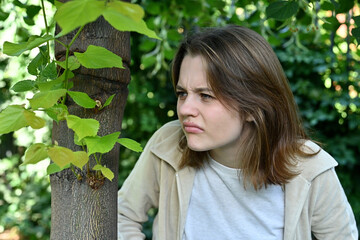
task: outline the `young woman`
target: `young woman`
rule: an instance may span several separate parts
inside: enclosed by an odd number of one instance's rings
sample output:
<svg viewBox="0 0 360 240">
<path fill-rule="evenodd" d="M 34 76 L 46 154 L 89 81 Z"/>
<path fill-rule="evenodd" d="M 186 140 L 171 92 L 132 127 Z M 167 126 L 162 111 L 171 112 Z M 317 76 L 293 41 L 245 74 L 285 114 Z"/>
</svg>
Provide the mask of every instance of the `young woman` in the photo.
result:
<svg viewBox="0 0 360 240">
<path fill-rule="evenodd" d="M 132 172 L 118 193 L 118 225 L 119 239 L 145 239 L 141 225 L 148 220 L 147 213 L 151 207 L 157 208 L 158 212 L 153 224 L 153 239 L 167 240 L 230 239 L 282 239 L 286 240 L 335 239 L 359 239 L 353 213 L 334 170 L 337 163 L 330 155 L 308 139 L 301 124 L 293 96 L 281 66 L 271 47 L 260 35 L 249 29 L 237 26 L 228 26 L 219 28 L 211 28 L 189 37 L 181 44 L 173 62 L 172 71 L 173 84 L 178 98 L 177 109 L 179 120 L 166 124 L 152 136 Z"/>
</svg>

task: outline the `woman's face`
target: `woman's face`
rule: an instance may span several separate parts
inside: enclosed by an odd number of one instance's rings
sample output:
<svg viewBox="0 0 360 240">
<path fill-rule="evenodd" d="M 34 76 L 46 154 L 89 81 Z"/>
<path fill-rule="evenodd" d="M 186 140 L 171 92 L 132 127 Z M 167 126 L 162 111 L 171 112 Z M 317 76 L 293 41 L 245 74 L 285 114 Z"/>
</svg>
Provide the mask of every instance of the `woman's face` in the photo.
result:
<svg viewBox="0 0 360 240">
<path fill-rule="evenodd" d="M 214 95 L 208 84 L 205 69 L 205 61 L 199 56 L 194 56 L 186 55 L 182 62 L 180 70 L 179 79 L 176 89 L 178 98 L 177 105 L 177 110 L 178 116 L 187 139 L 188 147 L 195 151 L 210 151 L 211 156 L 215 159 L 228 156 L 235 157 L 239 148 L 240 140 L 242 131 L 243 123 L 238 112 L 224 106 Z"/>
</svg>

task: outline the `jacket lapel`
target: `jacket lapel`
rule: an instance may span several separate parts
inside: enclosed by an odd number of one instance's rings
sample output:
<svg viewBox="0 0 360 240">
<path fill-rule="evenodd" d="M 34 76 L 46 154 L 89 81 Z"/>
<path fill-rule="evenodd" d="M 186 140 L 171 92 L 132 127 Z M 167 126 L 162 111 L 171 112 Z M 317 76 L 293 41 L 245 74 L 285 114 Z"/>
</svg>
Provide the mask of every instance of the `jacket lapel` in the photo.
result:
<svg viewBox="0 0 360 240">
<path fill-rule="evenodd" d="M 293 240 L 295 236 L 295 231 L 299 221 L 302 210 L 308 195 L 311 183 L 305 179 L 300 175 L 291 180 L 292 181 L 285 185 L 285 213 L 284 240 Z"/>
</svg>

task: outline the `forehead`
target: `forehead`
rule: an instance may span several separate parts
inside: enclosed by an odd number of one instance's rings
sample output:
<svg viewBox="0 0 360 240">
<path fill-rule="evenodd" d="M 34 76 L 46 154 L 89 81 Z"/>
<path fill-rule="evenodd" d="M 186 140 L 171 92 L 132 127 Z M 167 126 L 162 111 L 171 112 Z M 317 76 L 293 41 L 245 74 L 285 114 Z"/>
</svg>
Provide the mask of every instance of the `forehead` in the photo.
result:
<svg viewBox="0 0 360 240">
<path fill-rule="evenodd" d="M 177 85 L 179 85 L 182 87 L 209 87 L 206 70 L 206 63 L 203 58 L 199 55 L 194 56 L 190 55 L 186 55 L 183 60 L 181 64 L 179 76 L 179 79 Z"/>
</svg>

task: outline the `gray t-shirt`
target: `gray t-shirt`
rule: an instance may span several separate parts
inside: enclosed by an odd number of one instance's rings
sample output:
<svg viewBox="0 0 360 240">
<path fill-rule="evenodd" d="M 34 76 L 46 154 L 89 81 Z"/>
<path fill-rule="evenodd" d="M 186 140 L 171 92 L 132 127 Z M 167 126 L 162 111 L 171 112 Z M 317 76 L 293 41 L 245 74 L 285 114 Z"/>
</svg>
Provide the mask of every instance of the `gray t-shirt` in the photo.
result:
<svg viewBox="0 0 360 240">
<path fill-rule="evenodd" d="M 212 159 L 208 163 L 196 173 L 184 229 L 183 240 L 231 240 L 235 239 L 248 240 L 278 240 L 283 239 L 284 217 L 284 193 L 280 185 L 270 185 L 265 189 L 264 187 L 257 191 L 253 187 L 249 185 L 244 190 L 242 178 L 238 176 L 239 170 L 224 166 Z"/>
</svg>

